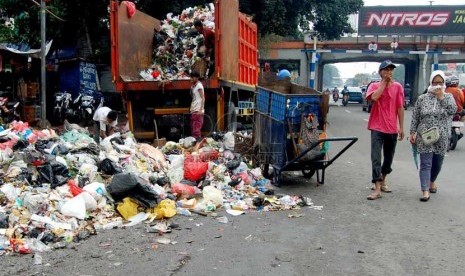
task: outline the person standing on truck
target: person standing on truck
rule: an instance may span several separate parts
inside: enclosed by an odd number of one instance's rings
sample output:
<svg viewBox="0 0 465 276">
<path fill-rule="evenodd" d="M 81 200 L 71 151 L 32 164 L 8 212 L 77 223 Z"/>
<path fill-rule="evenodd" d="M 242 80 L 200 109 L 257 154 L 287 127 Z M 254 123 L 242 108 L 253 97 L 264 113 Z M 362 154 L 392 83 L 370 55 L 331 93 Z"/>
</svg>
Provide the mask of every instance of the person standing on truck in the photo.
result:
<svg viewBox="0 0 465 276">
<path fill-rule="evenodd" d="M 214 63 L 215 58 L 214 54 L 215 39 L 215 35 L 214 31 L 209 28 L 204 27 L 204 26 L 201 20 L 197 19 L 194 22 L 194 26 L 198 33 L 203 35 L 204 40 L 205 52 L 205 57 L 204 57 L 207 62 L 209 62 L 209 67 L 211 70 L 211 68 Z M 209 73 L 213 73 L 212 69 Z"/>
<path fill-rule="evenodd" d="M 396 67 L 391 61 L 387 60 L 381 63 L 379 67 L 379 74 L 381 77 L 381 81 L 370 85 L 366 94 L 366 100 L 373 102 L 368 123 L 368 128 L 371 132 L 371 151 L 372 173 L 372 182 L 374 185 L 374 192 L 367 197 L 368 200 L 373 200 L 381 198 L 381 191 L 386 192 L 391 192 L 386 183 L 386 175 L 392 172 L 392 164 L 395 152 L 397 140 L 401 141 L 404 137 L 404 92 L 401 84 L 392 79 L 393 71 Z M 382 153 L 383 151 L 384 160 L 382 160 Z"/>
<path fill-rule="evenodd" d="M 191 135 L 199 141 L 201 137 L 201 130 L 203 125 L 204 115 L 204 110 L 205 100 L 204 89 L 203 85 L 200 80 L 200 74 L 195 71 L 191 71 L 191 82 L 192 84 L 190 92 L 191 94 L 192 100 L 190 108 L 191 117 L 190 119 Z"/>
<path fill-rule="evenodd" d="M 94 123 L 94 133 L 93 137 L 95 142 L 99 145 L 100 137 L 104 140 L 107 136 L 112 135 L 117 124 L 117 112 L 112 110 L 108 107 L 102 106 L 96 110 L 93 117 Z"/>
</svg>

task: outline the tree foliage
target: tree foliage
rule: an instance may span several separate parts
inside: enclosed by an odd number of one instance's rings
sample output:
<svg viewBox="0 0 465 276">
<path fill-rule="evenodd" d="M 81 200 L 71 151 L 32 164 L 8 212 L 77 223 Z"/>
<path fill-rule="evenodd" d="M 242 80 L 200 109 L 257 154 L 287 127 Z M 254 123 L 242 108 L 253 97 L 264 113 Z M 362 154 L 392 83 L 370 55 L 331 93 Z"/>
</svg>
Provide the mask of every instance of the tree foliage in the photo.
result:
<svg viewBox="0 0 465 276">
<path fill-rule="evenodd" d="M 336 66 L 331 64 L 328 64 L 324 66 L 323 75 L 323 87 L 325 88 L 339 86 L 342 84 L 340 78 L 340 74 L 339 70 Z"/>
<path fill-rule="evenodd" d="M 352 31 L 348 21 L 348 15 L 356 13 L 363 4 L 363 0 L 239 0 L 240 10 L 247 14 L 252 15 L 258 26 L 259 34 L 262 38 L 270 34 L 285 37 L 300 37 L 303 31 L 308 30 L 309 26 L 308 22 L 312 22 L 314 28 L 323 39 L 333 39 L 338 38 L 344 33 Z M 65 20 L 64 22 L 47 13 L 47 31 L 46 35 L 47 40 L 54 39 L 54 47 L 60 47 L 71 45 L 76 45 L 77 40 L 89 37 L 95 53 L 96 52 L 108 53 L 110 47 L 108 38 L 109 34 L 108 26 L 109 16 L 108 10 L 109 0 L 104 1 L 86 0 L 73 1 L 65 0 L 52 0 L 47 2 L 47 8 L 56 15 Z M 13 29 L 0 26 L 0 40 L 4 42 L 25 43 L 34 48 L 40 46 L 40 7 L 32 0 L 0 0 L 0 11 L 2 18 L 14 18 L 15 24 Z M 185 8 L 214 2 L 212 0 L 134 0 L 138 9 L 157 18 L 164 18 L 168 12 L 178 14 Z M 106 36 L 106 40 L 101 39 Z"/>
<path fill-rule="evenodd" d="M 70 45 L 75 46 L 77 40 L 88 35 L 91 41 L 97 44 L 100 40 L 101 36 L 108 33 L 106 22 L 108 21 L 108 2 L 88 0 L 73 1 L 61 0 L 52 0 L 47 3 L 46 24 L 46 41 L 53 39 L 55 47 L 61 47 Z M 0 38 L 2 42 L 23 43 L 35 48 L 40 47 L 40 8 L 35 2 L 41 2 L 28 0 L 21 1 L 13 0 L 0 0 L 0 10 L 4 21 L 12 17 L 15 23 L 13 28 L 0 28 Z"/>
</svg>

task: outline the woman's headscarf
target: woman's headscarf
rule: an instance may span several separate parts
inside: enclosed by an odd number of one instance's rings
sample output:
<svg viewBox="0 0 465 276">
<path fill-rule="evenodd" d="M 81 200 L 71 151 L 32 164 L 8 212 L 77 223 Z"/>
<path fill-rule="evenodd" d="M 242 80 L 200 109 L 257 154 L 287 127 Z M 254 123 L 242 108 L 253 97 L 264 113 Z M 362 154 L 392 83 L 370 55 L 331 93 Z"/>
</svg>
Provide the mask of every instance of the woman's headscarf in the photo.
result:
<svg viewBox="0 0 465 276">
<path fill-rule="evenodd" d="M 436 70 L 431 73 L 428 90 L 428 92 L 431 92 L 439 88 L 442 89 L 443 92 L 445 92 L 446 87 L 445 83 L 446 79 L 446 77 L 443 71 L 439 70 Z M 437 85 L 433 86 L 432 81 L 433 83 L 433 79 L 437 76 L 439 76 L 443 79 L 444 83 L 441 85 Z"/>
</svg>

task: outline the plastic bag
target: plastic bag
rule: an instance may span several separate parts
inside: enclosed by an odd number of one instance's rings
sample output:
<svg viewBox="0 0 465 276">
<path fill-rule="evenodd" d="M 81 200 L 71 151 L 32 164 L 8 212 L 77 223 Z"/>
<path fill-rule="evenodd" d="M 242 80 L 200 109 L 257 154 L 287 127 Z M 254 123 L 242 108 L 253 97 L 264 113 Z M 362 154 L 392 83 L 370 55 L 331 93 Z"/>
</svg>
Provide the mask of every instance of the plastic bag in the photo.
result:
<svg viewBox="0 0 465 276">
<path fill-rule="evenodd" d="M 206 162 L 218 159 L 219 155 L 218 151 L 212 148 L 208 147 L 205 147 L 200 149 L 200 155 L 199 153 L 200 159 L 204 162 Z"/>
<path fill-rule="evenodd" d="M 93 182 L 83 187 L 83 190 L 87 192 L 94 197 L 95 200 L 98 200 L 107 194 L 107 192 L 104 184 L 102 183 L 97 182 Z"/>
<path fill-rule="evenodd" d="M 176 215 L 176 206 L 174 201 L 169 199 L 163 199 L 154 209 L 154 211 L 156 215 L 156 219 L 170 218 Z"/>
<path fill-rule="evenodd" d="M 39 174 L 39 183 L 50 183 L 52 188 L 62 185 L 66 183 L 69 177 L 69 172 L 67 167 L 57 161 L 53 161 L 37 167 Z"/>
<path fill-rule="evenodd" d="M 137 215 L 138 211 L 137 208 L 138 210 L 139 205 L 129 197 L 125 197 L 122 202 L 118 203 L 116 210 L 117 208 L 117 210 L 124 219 L 127 220 L 132 217 L 136 215 Z"/>
<path fill-rule="evenodd" d="M 206 173 L 208 169 L 208 164 L 207 162 L 197 161 L 190 157 L 185 160 L 184 165 L 184 178 L 188 180 L 197 182 L 201 180 L 202 178 L 206 176 Z"/>
<path fill-rule="evenodd" d="M 205 186 L 202 192 L 203 194 L 203 200 L 206 202 L 210 202 L 217 206 L 218 207 L 223 205 L 223 201 L 222 192 L 218 189 L 212 186 Z"/>
<path fill-rule="evenodd" d="M 169 179 L 171 183 L 177 183 L 181 181 L 184 177 L 184 155 L 171 155 L 167 158 L 169 158 L 170 162 L 169 168 L 167 172 L 167 176 Z"/>
<path fill-rule="evenodd" d="M 136 176 L 132 174 L 117 174 L 113 176 L 111 183 L 110 183 L 107 188 L 108 193 L 116 200 L 120 200 L 126 197 L 130 197 L 138 202 L 141 206 L 148 207 L 153 207 L 157 205 L 159 195 L 155 191 L 145 184 L 140 182 Z"/>
<path fill-rule="evenodd" d="M 235 142 L 235 138 L 233 132 L 228 132 L 224 135 L 223 140 L 223 144 L 225 149 L 230 150 L 234 150 Z"/>
<path fill-rule="evenodd" d="M 66 201 L 61 207 L 60 211 L 63 215 L 68 216 L 75 217 L 82 220 L 85 219 L 86 213 L 86 206 L 85 201 L 83 195 L 79 195 L 77 196 L 72 198 Z"/>
<path fill-rule="evenodd" d="M 172 193 L 174 193 L 181 197 L 187 197 L 200 193 L 200 189 L 197 188 L 197 187 L 179 183 L 175 183 L 177 184 L 172 185 L 171 189 Z"/>
<path fill-rule="evenodd" d="M 122 171 L 121 168 L 118 167 L 114 162 L 107 158 L 100 162 L 98 167 L 98 171 L 102 171 L 104 174 L 108 175 L 112 175 L 123 172 Z"/>
<path fill-rule="evenodd" d="M 79 187 L 76 184 L 74 180 L 69 180 L 68 183 L 69 188 L 71 193 L 73 196 L 77 196 L 78 194 L 82 193 L 83 190 Z"/>
</svg>

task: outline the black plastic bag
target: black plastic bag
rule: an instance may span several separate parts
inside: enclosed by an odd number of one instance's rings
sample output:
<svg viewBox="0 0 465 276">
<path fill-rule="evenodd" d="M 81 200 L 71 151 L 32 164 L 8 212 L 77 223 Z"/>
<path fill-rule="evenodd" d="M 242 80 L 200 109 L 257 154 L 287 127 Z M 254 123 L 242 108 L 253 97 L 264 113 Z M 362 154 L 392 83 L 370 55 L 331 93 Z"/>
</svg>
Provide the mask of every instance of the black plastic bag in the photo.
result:
<svg viewBox="0 0 465 276">
<path fill-rule="evenodd" d="M 16 144 L 13 146 L 13 150 L 15 151 L 24 149 L 25 148 L 29 145 L 29 142 L 26 140 L 18 140 Z"/>
<path fill-rule="evenodd" d="M 106 158 L 99 163 L 98 167 L 98 171 L 102 171 L 104 174 L 108 175 L 112 175 L 117 174 L 122 172 L 121 168 L 118 167 L 114 162 L 107 158 Z"/>
<path fill-rule="evenodd" d="M 69 173 L 68 168 L 64 165 L 56 161 L 52 161 L 37 167 L 39 174 L 39 183 L 50 183 L 52 188 L 63 185 L 68 181 L 69 177 Z"/>
<path fill-rule="evenodd" d="M 117 201 L 121 200 L 126 197 L 130 197 L 136 201 L 142 206 L 147 207 L 155 207 L 158 202 L 158 194 L 148 186 L 145 184 L 140 182 L 136 176 L 132 174 L 118 174 L 114 175 L 110 184 L 108 185 L 107 190 L 113 198 Z"/>
</svg>

